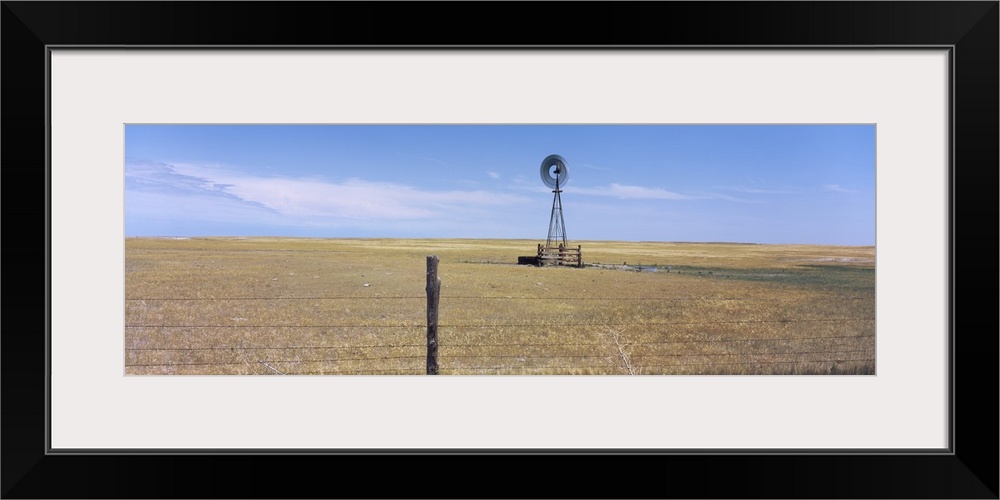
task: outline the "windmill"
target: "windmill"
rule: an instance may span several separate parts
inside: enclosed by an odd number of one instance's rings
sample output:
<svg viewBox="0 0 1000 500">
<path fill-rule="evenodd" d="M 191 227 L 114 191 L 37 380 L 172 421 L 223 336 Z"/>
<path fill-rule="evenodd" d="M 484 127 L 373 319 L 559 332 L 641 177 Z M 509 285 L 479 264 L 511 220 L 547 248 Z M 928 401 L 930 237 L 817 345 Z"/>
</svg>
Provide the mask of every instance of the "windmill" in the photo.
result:
<svg viewBox="0 0 1000 500">
<path fill-rule="evenodd" d="M 564 158 L 554 154 L 546 157 L 541 164 L 540 171 L 541 178 L 544 184 L 551 189 L 554 195 L 547 238 L 544 248 L 540 243 L 538 247 L 538 265 L 575 265 L 582 268 L 581 250 L 579 246 L 575 249 L 569 248 L 566 235 L 561 197 L 562 187 L 568 182 L 568 167 Z"/>
</svg>

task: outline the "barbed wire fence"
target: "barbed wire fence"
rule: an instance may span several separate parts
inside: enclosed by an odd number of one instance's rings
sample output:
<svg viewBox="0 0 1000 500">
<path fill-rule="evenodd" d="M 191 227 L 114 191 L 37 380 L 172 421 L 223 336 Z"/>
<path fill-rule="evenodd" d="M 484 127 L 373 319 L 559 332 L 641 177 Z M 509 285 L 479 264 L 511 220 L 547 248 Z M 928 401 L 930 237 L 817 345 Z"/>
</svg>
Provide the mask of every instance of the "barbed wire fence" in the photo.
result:
<svg viewBox="0 0 1000 500">
<path fill-rule="evenodd" d="M 127 374 L 394 375 L 434 373 L 461 375 L 600 374 L 804 374 L 821 373 L 874 374 L 875 354 L 874 316 L 758 319 L 734 318 L 691 321 L 526 321 L 438 322 L 438 313 L 430 298 L 432 279 L 437 281 L 436 264 L 432 275 L 428 258 L 428 295 L 261 297 L 126 297 L 126 306 L 154 303 L 199 304 L 227 302 L 259 304 L 263 302 L 308 304 L 386 301 L 418 312 L 423 301 L 427 301 L 427 322 L 398 322 L 390 325 L 373 319 L 357 322 L 325 322 L 321 324 L 241 324 L 126 322 L 125 368 Z M 703 297 L 648 298 L 640 297 L 482 296 L 441 296 L 445 302 L 485 301 L 491 310 L 511 310 L 514 318 L 520 301 L 631 303 L 646 301 L 700 301 Z M 858 327 L 852 335 L 813 335 L 792 333 L 769 337 L 735 336 L 731 327 L 788 326 L 793 333 L 799 325 L 850 322 Z M 579 341 L 514 341 L 497 332 L 553 331 L 560 328 L 583 332 Z M 723 297 L 710 300 L 751 304 L 795 299 L 763 297 Z M 680 330 L 699 333 L 696 338 L 668 334 Z M 626 334 L 632 328 L 641 328 L 648 335 L 636 336 Z M 840 297 L 841 301 L 869 300 L 864 297 Z"/>
</svg>

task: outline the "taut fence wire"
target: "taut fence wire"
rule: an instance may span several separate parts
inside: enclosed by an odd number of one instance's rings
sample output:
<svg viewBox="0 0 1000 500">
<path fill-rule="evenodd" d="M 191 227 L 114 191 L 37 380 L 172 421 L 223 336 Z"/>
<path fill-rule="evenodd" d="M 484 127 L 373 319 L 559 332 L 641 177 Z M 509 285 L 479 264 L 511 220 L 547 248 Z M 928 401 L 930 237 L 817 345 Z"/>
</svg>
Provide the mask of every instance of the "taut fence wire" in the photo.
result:
<svg viewBox="0 0 1000 500">
<path fill-rule="evenodd" d="M 439 373 L 443 374 L 623 374 L 626 362 L 645 374 L 835 372 L 839 364 L 875 364 L 874 317 L 841 317 L 753 319 L 661 320 L 607 322 L 567 321 L 561 317 L 527 321 L 439 322 Z M 277 322 L 257 324 L 141 321 L 141 313 L 138 319 L 125 325 L 125 369 L 130 374 L 265 374 L 310 375 L 330 374 L 375 375 L 423 374 L 426 367 L 426 324 L 415 322 L 402 323 L 369 319 L 301 324 Z M 125 299 L 127 311 L 167 302 L 202 304 L 294 301 L 307 308 L 329 300 L 360 304 L 374 300 L 384 303 L 410 303 L 408 308 L 418 312 L 423 296 L 343 297 L 228 297 L 206 298 L 170 297 Z M 726 327 L 782 326 L 792 333 L 803 325 L 854 323 L 857 333 L 842 335 L 788 334 L 766 337 L 739 334 Z M 441 301 L 489 301 L 488 310 L 501 311 L 519 298 L 481 296 L 442 297 Z M 553 331 L 564 332 L 569 329 L 580 331 L 579 341 L 546 341 L 541 336 L 525 342 L 523 333 Z M 604 306 L 652 299 L 637 298 L 544 297 L 551 303 L 569 303 L 581 300 L 600 300 Z M 601 332 L 641 330 L 642 335 L 617 341 Z M 750 303 L 776 299 L 728 298 L 723 300 Z M 238 306 L 220 316 L 235 316 L 247 308 Z"/>
</svg>

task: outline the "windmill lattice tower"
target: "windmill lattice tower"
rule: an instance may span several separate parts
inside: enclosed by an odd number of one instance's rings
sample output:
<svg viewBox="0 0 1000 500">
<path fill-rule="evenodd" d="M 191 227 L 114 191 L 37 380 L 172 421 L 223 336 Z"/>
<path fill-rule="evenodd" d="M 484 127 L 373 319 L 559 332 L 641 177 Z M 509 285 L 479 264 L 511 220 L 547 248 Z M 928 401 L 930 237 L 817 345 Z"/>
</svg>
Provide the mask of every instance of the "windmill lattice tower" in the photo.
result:
<svg viewBox="0 0 1000 500">
<path fill-rule="evenodd" d="M 562 208 L 561 197 L 561 192 L 559 180 L 557 175 L 553 191 L 554 195 L 548 233 L 546 243 L 546 247 L 552 247 L 553 242 L 560 243 L 564 246 L 568 246 L 565 230 L 565 225 Z"/>
</svg>

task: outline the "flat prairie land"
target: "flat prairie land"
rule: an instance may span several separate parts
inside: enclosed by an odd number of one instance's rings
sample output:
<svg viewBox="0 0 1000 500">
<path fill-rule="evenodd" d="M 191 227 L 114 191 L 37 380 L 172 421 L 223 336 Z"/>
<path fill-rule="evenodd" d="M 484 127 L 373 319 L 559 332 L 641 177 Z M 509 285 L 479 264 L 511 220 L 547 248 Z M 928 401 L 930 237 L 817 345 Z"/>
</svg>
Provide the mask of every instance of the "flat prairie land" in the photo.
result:
<svg viewBox="0 0 1000 500">
<path fill-rule="evenodd" d="M 435 254 L 440 258 L 439 372 L 444 375 L 738 375 L 875 374 L 876 307 L 875 248 L 805 245 L 581 241 L 584 268 L 517 266 L 517 257 L 535 255 L 537 240 L 230 238 L 126 238 L 125 243 L 125 279 L 124 358 L 126 374 L 267 375 L 418 375 L 426 372 L 426 257 Z"/>
</svg>

